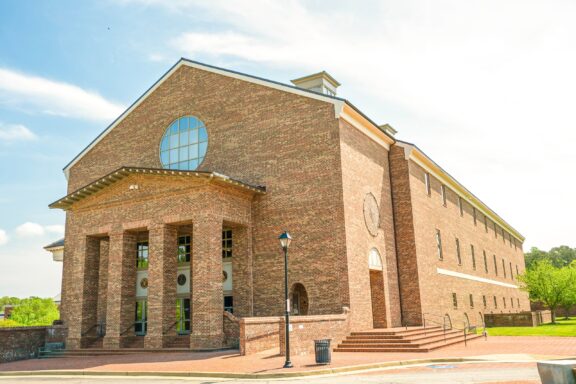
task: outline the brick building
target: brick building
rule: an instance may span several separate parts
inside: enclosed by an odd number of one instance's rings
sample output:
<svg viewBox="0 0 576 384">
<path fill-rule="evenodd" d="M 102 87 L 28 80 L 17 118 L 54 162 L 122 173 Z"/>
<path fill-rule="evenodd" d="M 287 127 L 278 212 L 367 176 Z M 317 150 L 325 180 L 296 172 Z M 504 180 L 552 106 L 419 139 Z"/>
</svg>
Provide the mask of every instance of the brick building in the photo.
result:
<svg viewBox="0 0 576 384">
<path fill-rule="evenodd" d="M 194 349 L 219 348 L 226 344 L 227 311 L 242 319 L 282 315 L 283 311 L 283 260 L 277 237 L 286 228 L 291 234 L 289 281 L 293 315 L 316 316 L 348 313 L 348 331 L 433 322 L 448 314 L 452 322 L 480 323 L 482 313 L 529 311 L 528 296 L 517 288 L 516 276 L 524 270 L 521 235 L 415 146 L 395 139 L 390 125 L 378 126 L 346 100 L 336 97 L 338 82 L 324 72 L 293 81 L 293 86 L 182 59 L 64 168 L 69 194 L 49 206 L 66 210 L 66 236 L 63 260 L 62 319 L 68 328 L 68 348 L 86 347 L 98 342 L 104 348 L 140 347 L 157 349 L 181 344 Z"/>
</svg>

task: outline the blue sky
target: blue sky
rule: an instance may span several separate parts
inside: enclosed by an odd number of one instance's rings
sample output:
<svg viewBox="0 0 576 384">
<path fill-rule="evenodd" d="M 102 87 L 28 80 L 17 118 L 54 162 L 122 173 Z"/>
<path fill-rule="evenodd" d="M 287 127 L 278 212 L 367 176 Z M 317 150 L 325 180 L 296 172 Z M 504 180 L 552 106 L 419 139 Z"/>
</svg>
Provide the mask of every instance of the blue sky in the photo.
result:
<svg viewBox="0 0 576 384">
<path fill-rule="evenodd" d="M 0 2 L 0 295 L 55 295 L 59 292 L 61 264 L 53 262 L 42 246 L 62 236 L 65 216 L 61 211 L 47 209 L 49 203 L 66 194 L 66 181 L 61 169 L 116 117 L 182 56 L 284 82 L 325 69 L 343 84 L 338 94 L 350 100 L 378 123 L 389 123 L 399 131 L 398 138 L 414 142 L 528 238 L 525 245 L 546 248 L 561 244 L 576 246 L 571 218 L 575 216 L 573 169 L 576 159 L 572 147 L 576 137 L 572 113 L 576 99 L 576 55 L 574 48 L 576 6 L 570 1 L 357 1 L 227 1 L 171 0 L 37 1 L 9 0 Z"/>
</svg>

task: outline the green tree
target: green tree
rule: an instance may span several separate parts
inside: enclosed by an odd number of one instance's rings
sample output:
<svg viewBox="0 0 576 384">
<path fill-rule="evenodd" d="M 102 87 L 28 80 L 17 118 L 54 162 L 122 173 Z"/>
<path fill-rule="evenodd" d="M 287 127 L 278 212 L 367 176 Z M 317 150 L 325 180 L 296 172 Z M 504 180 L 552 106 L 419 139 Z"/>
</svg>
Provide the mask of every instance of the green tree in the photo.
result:
<svg viewBox="0 0 576 384">
<path fill-rule="evenodd" d="M 532 246 L 531 250 L 525 253 L 525 258 L 526 268 L 530 269 L 539 261 L 546 260 L 550 260 L 553 266 L 560 268 L 570 265 L 576 258 L 576 248 L 571 248 L 565 245 L 551 248 L 549 251 L 544 251 Z"/>
<path fill-rule="evenodd" d="M 571 266 L 562 268 L 556 268 L 548 258 L 534 263 L 531 269 L 527 269 L 525 273 L 517 277 L 522 284 L 522 289 L 528 292 L 531 301 L 540 301 L 550 309 L 552 313 L 552 322 L 555 323 L 555 310 L 569 301 L 569 296 L 571 296 L 576 288 L 576 268 Z"/>
<path fill-rule="evenodd" d="M 20 302 L 22 300 L 16 297 L 4 296 L 5 297 L 0 297 L 0 313 L 4 312 L 4 307 L 7 305 L 18 305 Z"/>
<path fill-rule="evenodd" d="M 11 319 L 20 324 L 27 326 L 36 326 L 51 325 L 53 321 L 59 319 L 59 312 L 57 307 L 53 300 L 49 298 L 45 299 L 34 297 L 29 297 L 31 298 L 23 299 L 14 309 L 12 313 Z"/>
</svg>

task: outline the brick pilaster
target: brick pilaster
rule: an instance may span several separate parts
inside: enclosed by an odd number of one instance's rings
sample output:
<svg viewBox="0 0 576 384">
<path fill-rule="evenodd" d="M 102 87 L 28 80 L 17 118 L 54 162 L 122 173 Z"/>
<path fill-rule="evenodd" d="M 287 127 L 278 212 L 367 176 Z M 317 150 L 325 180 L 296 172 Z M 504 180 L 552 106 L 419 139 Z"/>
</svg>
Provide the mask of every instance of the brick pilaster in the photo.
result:
<svg viewBox="0 0 576 384">
<path fill-rule="evenodd" d="M 207 218 L 195 222 L 193 228 L 193 253 L 191 267 L 192 326 L 191 345 L 192 349 L 211 348 L 220 348 L 223 344 L 223 293 L 222 270 L 222 219 Z"/>
<path fill-rule="evenodd" d="M 232 260 L 233 282 L 234 315 L 238 317 L 248 317 L 253 315 L 253 301 L 252 246 L 252 233 L 250 227 L 238 227 L 233 229 L 233 255 Z"/>
<path fill-rule="evenodd" d="M 98 299 L 99 267 L 100 259 L 100 238 L 88 236 L 84 240 L 84 246 L 82 292 L 81 300 L 82 304 L 81 320 L 81 339 L 84 339 L 96 336 L 97 311 Z"/>
<path fill-rule="evenodd" d="M 148 274 L 148 329 L 144 343 L 145 348 L 163 348 L 166 332 L 174 333 L 175 311 L 178 245 L 177 240 L 177 227 L 164 224 L 158 224 L 149 229 L 149 244 L 150 248 Z"/>
</svg>

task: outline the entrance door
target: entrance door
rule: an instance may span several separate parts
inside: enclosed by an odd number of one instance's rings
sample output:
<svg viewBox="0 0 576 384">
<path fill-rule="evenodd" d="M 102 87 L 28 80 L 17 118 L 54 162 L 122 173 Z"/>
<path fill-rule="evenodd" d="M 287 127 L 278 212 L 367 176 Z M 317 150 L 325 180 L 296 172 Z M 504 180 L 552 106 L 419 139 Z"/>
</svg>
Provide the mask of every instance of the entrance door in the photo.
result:
<svg viewBox="0 0 576 384">
<path fill-rule="evenodd" d="M 139 336 L 144 336 L 147 332 L 147 300 L 136 300 L 135 317 L 135 334 Z"/>
<path fill-rule="evenodd" d="M 191 311 L 190 310 L 190 299 L 186 298 L 180 298 L 176 300 L 176 322 L 177 320 L 176 329 L 178 334 L 189 334 L 191 329 L 190 328 Z"/>
<path fill-rule="evenodd" d="M 384 277 L 382 259 L 377 249 L 373 248 L 370 252 L 369 257 L 369 271 L 370 289 L 372 309 L 373 325 L 374 328 L 386 328 L 387 326 L 384 284 Z"/>
</svg>

